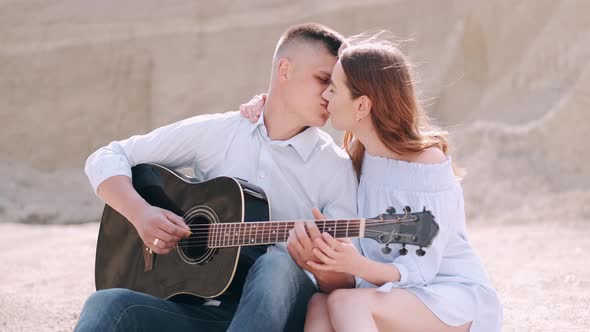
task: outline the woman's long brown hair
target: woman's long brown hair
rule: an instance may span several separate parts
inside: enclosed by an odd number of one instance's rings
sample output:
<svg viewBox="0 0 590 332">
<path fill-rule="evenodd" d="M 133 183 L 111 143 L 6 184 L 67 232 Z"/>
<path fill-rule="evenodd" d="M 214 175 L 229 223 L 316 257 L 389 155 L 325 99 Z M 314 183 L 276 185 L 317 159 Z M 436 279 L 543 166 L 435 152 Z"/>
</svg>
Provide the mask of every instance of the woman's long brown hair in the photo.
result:
<svg viewBox="0 0 590 332">
<path fill-rule="evenodd" d="M 431 125 L 429 118 L 420 106 L 416 96 L 409 63 L 399 49 L 390 42 L 370 40 L 347 46 L 340 51 L 340 59 L 346 78 L 346 83 L 351 93 L 353 99 L 366 95 L 371 101 L 372 105 L 370 117 L 379 138 L 390 150 L 400 155 L 406 155 L 419 152 L 432 147 L 436 147 L 448 154 L 447 133 Z M 351 157 L 356 174 L 360 177 L 365 148 L 354 136 L 351 131 L 346 131 L 344 137 L 344 148 Z"/>
</svg>

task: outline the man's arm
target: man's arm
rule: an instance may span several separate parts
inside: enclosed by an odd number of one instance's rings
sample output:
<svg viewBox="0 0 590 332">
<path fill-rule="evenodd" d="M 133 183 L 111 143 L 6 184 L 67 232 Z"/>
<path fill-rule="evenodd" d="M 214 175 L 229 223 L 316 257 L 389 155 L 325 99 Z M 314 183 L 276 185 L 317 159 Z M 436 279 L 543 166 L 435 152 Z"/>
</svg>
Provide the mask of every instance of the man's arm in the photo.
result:
<svg viewBox="0 0 590 332">
<path fill-rule="evenodd" d="M 131 179 L 131 167 L 141 163 L 153 162 L 172 168 L 189 167 L 197 158 L 196 151 L 211 148 L 219 141 L 210 136 L 219 130 L 224 124 L 223 120 L 228 116 L 221 114 L 194 117 L 159 128 L 145 135 L 134 136 L 125 140 L 113 142 L 106 146 L 99 149 L 88 158 L 85 167 L 85 171 L 97 195 L 107 204 L 127 218 L 137 230 L 140 236 L 147 246 L 157 253 L 168 253 L 179 239 L 190 234 L 189 228 L 180 217 L 169 211 L 150 205 L 134 190 Z"/>
<path fill-rule="evenodd" d="M 168 254 L 179 240 L 190 235 L 190 229 L 186 224 L 182 218 L 169 211 L 148 204 L 135 190 L 129 177 L 120 175 L 111 177 L 104 181 L 99 185 L 97 194 L 104 202 L 120 213 L 131 222 L 146 245 L 153 251 L 158 254 Z"/>
</svg>

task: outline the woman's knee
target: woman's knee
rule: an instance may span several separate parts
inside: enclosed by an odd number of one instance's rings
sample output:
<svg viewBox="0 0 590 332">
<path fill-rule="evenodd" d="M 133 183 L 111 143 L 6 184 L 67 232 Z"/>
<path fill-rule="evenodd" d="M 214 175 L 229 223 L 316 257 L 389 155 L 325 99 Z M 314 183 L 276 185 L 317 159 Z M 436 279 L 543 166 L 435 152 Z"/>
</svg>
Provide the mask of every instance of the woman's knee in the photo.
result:
<svg viewBox="0 0 590 332">
<path fill-rule="evenodd" d="M 332 329 L 327 309 L 327 295 L 323 293 L 315 293 L 310 299 L 308 303 L 306 316 L 305 319 L 305 326 L 304 331 L 331 331 Z"/>
<path fill-rule="evenodd" d="M 326 311 L 327 304 L 327 300 L 328 296 L 326 294 L 322 293 L 315 293 L 310 299 L 307 306 L 308 310 L 308 315 L 315 313 L 320 312 Z"/>
<path fill-rule="evenodd" d="M 327 306 L 329 311 L 336 311 L 340 308 L 347 306 L 351 306 L 358 305 L 358 301 L 355 295 L 355 289 L 338 289 L 331 292 L 327 297 Z"/>
</svg>

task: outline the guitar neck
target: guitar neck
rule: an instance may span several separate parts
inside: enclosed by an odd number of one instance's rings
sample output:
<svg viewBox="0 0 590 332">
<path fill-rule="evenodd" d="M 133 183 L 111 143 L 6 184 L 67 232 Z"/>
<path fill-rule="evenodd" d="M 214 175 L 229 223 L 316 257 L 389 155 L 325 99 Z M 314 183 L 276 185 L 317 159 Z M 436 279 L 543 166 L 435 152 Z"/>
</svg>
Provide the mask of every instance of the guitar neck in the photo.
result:
<svg viewBox="0 0 590 332">
<path fill-rule="evenodd" d="M 289 236 L 289 231 L 295 227 L 295 223 L 300 221 L 266 221 L 264 222 L 220 223 L 210 225 L 209 231 L 208 246 L 212 248 L 273 244 L 286 241 Z M 314 220 L 321 233 L 326 232 L 335 238 L 343 238 L 364 237 L 365 219 L 340 219 L 336 220 Z"/>
</svg>

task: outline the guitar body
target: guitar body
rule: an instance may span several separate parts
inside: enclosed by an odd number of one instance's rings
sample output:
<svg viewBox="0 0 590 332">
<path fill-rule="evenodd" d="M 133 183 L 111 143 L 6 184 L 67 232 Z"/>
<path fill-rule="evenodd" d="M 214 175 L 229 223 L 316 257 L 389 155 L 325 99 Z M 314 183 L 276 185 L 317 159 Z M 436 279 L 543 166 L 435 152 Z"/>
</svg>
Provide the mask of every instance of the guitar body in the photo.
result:
<svg viewBox="0 0 590 332">
<path fill-rule="evenodd" d="M 112 288 L 125 288 L 149 294 L 161 298 L 168 298 L 181 294 L 188 294 L 204 298 L 214 298 L 225 292 L 231 284 L 237 269 L 240 256 L 240 247 L 209 248 L 205 237 L 194 233 L 190 237 L 180 241 L 171 253 L 164 255 L 150 254 L 132 224 L 118 212 L 106 205 L 102 216 L 98 240 L 95 267 L 96 290 Z M 208 224 L 270 220 L 270 209 L 266 195 L 263 190 L 243 180 L 229 177 L 220 177 L 204 182 L 200 182 L 155 164 L 141 164 L 132 168 L 134 189 L 150 204 L 171 211 L 184 218 L 185 222 L 193 229 L 201 227 L 206 228 Z"/>
</svg>

